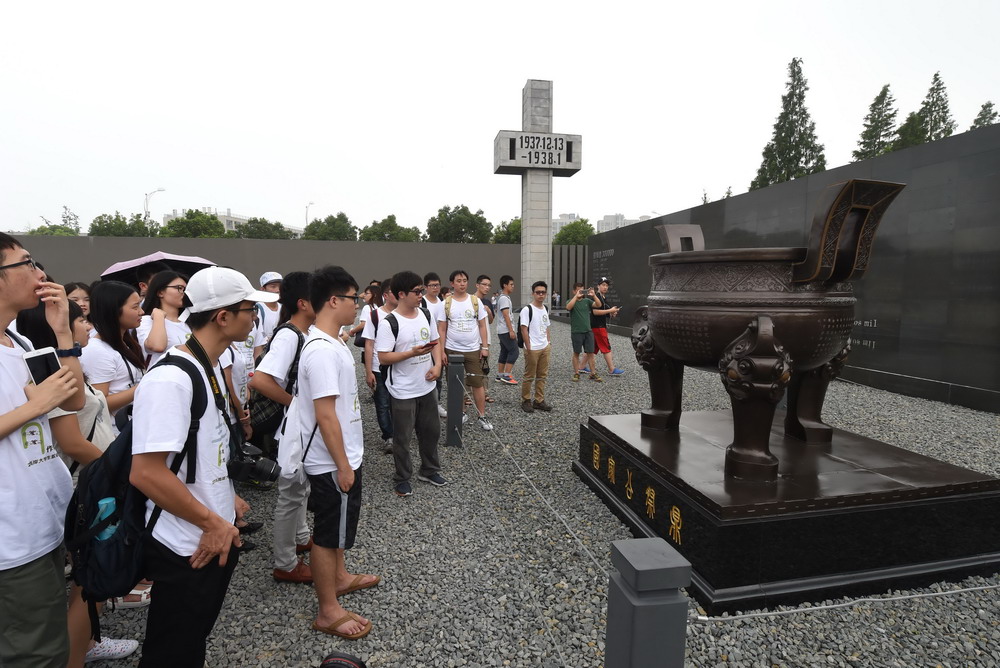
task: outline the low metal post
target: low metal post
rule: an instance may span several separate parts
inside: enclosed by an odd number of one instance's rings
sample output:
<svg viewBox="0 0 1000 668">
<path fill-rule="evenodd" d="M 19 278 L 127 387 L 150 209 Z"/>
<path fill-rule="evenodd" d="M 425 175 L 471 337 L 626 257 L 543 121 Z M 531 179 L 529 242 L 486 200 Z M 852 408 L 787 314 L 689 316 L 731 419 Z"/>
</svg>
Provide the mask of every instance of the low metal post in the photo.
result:
<svg viewBox="0 0 1000 668">
<path fill-rule="evenodd" d="M 447 377 L 448 391 L 447 404 L 446 435 L 445 446 L 463 447 L 462 431 L 462 418 L 464 414 L 465 376 L 464 359 L 463 355 L 448 355 Z"/>
<path fill-rule="evenodd" d="M 688 605 L 688 599 L 679 589 L 690 584 L 691 564 L 661 537 L 612 541 L 611 558 L 616 571 L 611 573 L 608 601 L 605 668 L 683 668 Z"/>
</svg>

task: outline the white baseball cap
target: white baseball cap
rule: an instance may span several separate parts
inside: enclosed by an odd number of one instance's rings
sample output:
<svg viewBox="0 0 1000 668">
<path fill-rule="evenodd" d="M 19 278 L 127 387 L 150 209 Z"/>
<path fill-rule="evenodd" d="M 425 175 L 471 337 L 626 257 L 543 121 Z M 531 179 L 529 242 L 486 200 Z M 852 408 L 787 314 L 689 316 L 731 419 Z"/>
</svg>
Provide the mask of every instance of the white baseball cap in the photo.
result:
<svg viewBox="0 0 1000 668">
<path fill-rule="evenodd" d="M 279 282 L 283 280 L 282 274 L 273 271 L 269 271 L 262 274 L 259 280 L 260 287 L 263 287 L 270 283 L 275 282 Z"/>
<path fill-rule="evenodd" d="M 191 302 L 185 313 L 199 313 L 236 305 L 245 300 L 260 302 L 276 302 L 279 298 L 279 294 L 256 290 L 245 276 L 238 271 L 228 268 L 213 266 L 198 271 L 188 280 L 185 292 L 185 299 Z"/>
</svg>

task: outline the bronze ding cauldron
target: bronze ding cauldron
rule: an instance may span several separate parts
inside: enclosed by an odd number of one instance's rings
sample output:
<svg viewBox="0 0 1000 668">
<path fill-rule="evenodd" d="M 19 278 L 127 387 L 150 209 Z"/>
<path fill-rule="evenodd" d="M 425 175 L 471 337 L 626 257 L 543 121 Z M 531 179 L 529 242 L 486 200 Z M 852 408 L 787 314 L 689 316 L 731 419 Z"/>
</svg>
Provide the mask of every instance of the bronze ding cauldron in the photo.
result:
<svg viewBox="0 0 1000 668">
<path fill-rule="evenodd" d="M 839 372 L 848 353 L 855 305 L 851 282 L 861 277 L 868 266 L 876 230 L 885 211 L 905 185 L 854 179 L 824 191 L 812 224 L 809 248 L 760 248 L 705 250 L 700 227 L 691 225 L 665 225 L 657 228 L 667 252 L 650 256 L 652 286 L 647 305 L 637 311 L 632 337 L 637 359 L 649 376 L 652 407 L 642 412 L 641 423 L 644 429 L 676 430 L 680 424 L 683 366 L 717 366 L 732 403 L 735 439 L 726 451 L 726 476 L 768 482 L 777 479 L 778 463 L 768 446 L 775 408 L 787 387 L 789 393 L 784 435 L 811 443 L 829 443 L 833 430 L 820 419 L 827 386 Z"/>
</svg>

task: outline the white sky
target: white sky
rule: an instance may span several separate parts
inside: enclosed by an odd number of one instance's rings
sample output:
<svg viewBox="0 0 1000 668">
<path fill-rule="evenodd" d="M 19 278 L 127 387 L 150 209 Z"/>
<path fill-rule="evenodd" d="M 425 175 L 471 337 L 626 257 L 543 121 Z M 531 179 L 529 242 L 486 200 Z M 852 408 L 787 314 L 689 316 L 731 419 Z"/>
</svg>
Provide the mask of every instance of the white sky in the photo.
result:
<svg viewBox="0 0 1000 668">
<path fill-rule="evenodd" d="M 310 218 L 344 211 L 359 228 L 394 212 L 400 224 L 422 228 L 442 205 L 466 204 L 496 224 L 520 215 L 520 178 L 492 174 L 493 141 L 499 129 L 520 130 L 522 89 L 527 79 L 554 80 L 554 132 L 583 135 L 583 169 L 571 178 L 554 178 L 553 215 L 575 212 L 594 221 L 606 214 L 665 214 L 699 204 L 703 188 L 715 200 L 731 185 L 735 194 L 746 192 L 778 114 L 790 59 L 801 56 L 810 88 L 806 99 L 830 168 L 848 162 L 869 105 L 883 84 L 890 83 L 902 120 L 921 103 L 935 71 L 940 70 L 960 132 L 967 129 L 984 100 L 1000 103 L 997 51 L 1000 1 L 850 0 L 835 2 L 502 2 L 132 2 L 8 2 L 0 13 L 0 229 L 23 230 L 58 218 L 65 204 L 86 224 L 101 212 L 142 212 L 144 193 L 163 187 L 150 204 L 155 219 L 173 209 L 211 207 L 303 227 L 306 204 L 311 201 Z"/>
</svg>

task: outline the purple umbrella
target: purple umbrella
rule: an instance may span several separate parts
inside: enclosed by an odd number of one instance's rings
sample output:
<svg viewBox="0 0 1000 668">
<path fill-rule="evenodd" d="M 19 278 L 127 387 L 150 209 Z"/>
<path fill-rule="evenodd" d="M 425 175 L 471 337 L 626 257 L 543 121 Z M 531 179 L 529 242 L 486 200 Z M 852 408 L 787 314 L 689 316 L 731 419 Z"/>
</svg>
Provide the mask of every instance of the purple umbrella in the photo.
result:
<svg viewBox="0 0 1000 668">
<path fill-rule="evenodd" d="M 179 255 L 158 251 L 145 256 L 116 263 L 105 270 L 101 275 L 102 280 L 116 280 L 135 285 L 136 281 L 136 268 L 152 262 L 163 262 L 174 270 L 189 276 L 201 269 L 211 266 L 216 266 L 216 262 L 200 257 Z"/>
</svg>

